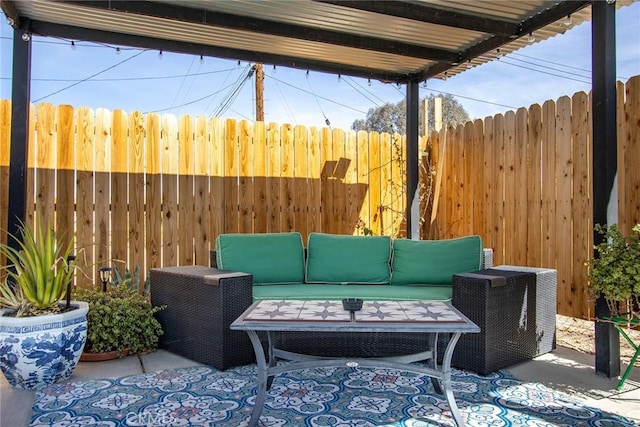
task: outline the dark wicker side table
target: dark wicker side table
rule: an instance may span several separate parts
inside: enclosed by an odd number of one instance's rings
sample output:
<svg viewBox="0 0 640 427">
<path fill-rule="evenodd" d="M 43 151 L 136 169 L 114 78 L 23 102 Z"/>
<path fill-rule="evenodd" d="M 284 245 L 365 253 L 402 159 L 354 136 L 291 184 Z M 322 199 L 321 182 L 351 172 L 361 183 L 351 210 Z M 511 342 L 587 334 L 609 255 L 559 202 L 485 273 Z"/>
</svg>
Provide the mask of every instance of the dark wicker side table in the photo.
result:
<svg viewBox="0 0 640 427">
<path fill-rule="evenodd" d="M 223 370 L 231 367 L 248 364 L 255 361 L 254 351 L 245 332 L 229 330 L 229 325 L 251 305 L 253 277 L 249 274 L 225 271 L 203 266 L 182 266 L 150 269 L 151 302 L 154 306 L 167 305 L 166 309 L 155 314 L 164 329 L 164 335 L 160 339 L 160 347 L 193 360 Z"/>
<path fill-rule="evenodd" d="M 475 372 L 484 375 L 533 358 L 555 348 L 556 283 L 540 283 L 540 279 L 548 276 L 536 273 L 554 270 L 536 269 L 524 269 L 527 271 L 517 271 L 498 268 L 492 268 L 473 273 L 453 275 L 452 285 L 453 289 L 452 304 L 481 328 L 481 334 L 469 334 L 462 337 L 456 347 L 452 360 L 452 365 L 458 368 Z"/>
</svg>

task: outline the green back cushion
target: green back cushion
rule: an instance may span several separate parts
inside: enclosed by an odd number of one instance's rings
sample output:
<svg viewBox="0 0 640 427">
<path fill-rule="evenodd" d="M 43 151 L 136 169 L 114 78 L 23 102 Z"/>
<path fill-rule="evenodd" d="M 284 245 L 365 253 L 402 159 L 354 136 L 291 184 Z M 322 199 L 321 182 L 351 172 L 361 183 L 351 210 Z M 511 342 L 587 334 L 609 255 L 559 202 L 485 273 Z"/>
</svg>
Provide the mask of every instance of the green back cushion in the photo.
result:
<svg viewBox="0 0 640 427">
<path fill-rule="evenodd" d="M 436 285 L 451 284 L 453 274 L 480 270 L 482 255 L 482 241 L 480 236 L 473 235 L 454 239 L 438 240 L 425 240 L 419 241 L 403 239 L 395 239 L 393 245 L 393 258 L 392 262 L 393 270 L 391 285 L 424 284 L 432 284 Z"/>
<path fill-rule="evenodd" d="M 317 233 L 309 233 L 307 252 L 306 283 L 335 283 L 378 284 L 388 284 L 390 280 L 391 239 L 387 236 L 362 236 L 340 235 Z"/>
<path fill-rule="evenodd" d="M 304 279 L 304 251 L 301 234 L 296 232 L 290 233 L 225 234 L 220 234 L 216 240 L 216 254 L 218 268 L 222 269 L 249 273 L 253 275 L 255 284 L 281 283 L 302 283 Z"/>
</svg>

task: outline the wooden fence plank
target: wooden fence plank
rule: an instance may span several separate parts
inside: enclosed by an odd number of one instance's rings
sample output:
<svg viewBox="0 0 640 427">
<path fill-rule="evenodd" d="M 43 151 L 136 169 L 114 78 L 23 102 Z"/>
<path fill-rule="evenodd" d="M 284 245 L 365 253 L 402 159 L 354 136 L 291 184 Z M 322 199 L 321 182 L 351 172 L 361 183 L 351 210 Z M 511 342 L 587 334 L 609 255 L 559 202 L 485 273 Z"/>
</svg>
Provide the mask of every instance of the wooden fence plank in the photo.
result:
<svg viewBox="0 0 640 427">
<path fill-rule="evenodd" d="M 388 235 L 393 221 L 393 212 L 391 211 L 393 203 L 393 193 L 391 188 L 392 184 L 391 179 L 391 167 L 393 156 L 392 134 L 382 133 L 380 140 L 380 179 L 381 183 L 379 211 L 380 213 L 380 234 L 384 235 Z"/>
<path fill-rule="evenodd" d="M 144 272 L 148 271 L 145 262 L 145 253 L 146 247 L 144 229 L 144 221 L 145 199 L 140 195 L 144 195 L 145 175 L 145 115 L 137 111 L 129 114 L 129 138 L 128 151 L 129 173 L 128 198 L 129 202 L 129 220 L 128 224 L 129 246 L 129 262 L 130 268 L 135 269 L 138 265 L 141 271 L 140 284 L 140 290 L 144 291 Z"/>
<path fill-rule="evenodd" d="M 61 105 L 56 108 L 56 194 L 56 233 L 58 237 L 65 244 L 72 239 L 75 227 L 75 202 L 74 198 L 75 178 L 75 134 L 74 111 L 70 105 Z"/>
<path fill-rule="evenodd" d="M 76 275 L 76 286 L 84 288 L 90 287 L 95 283 L 100 283 L 95 273 L 95 248 L 93 243 L 96 232 L 94 225 L 94 140 L 95 128 L 93 111 L 86 107 L 80 107 L 75 111 L 77 128 L 76 133 L 77 152 L 76 159 L 77 168 L 76 205 L 76 212 L 77 224 L 75 228 L 77 265 L 82 274 Z"/>
<path fill-rule="evenodd" d="M 483 137 L 484 149 L 482 154 L 483 160 L 483 174 L 484 178 L 483 195 L 483 201 L 485 214 L 483 218 L 482 230 L 483 242 L 484 246 L 495 250 L 497 247 L 496 233 L 493 232 L 495 227 L 493 219 L 495 218 L 493 202 L 496 184 L 494 177 L 495 171 L 494 143 L 493 139 L 494 125 L 493 117 L 486 117 L 483 124 L 484 132 Z"/>
<path fill-rule="evenodd" d="M 527 109 L 521 108 L 516 111 L 515 122 L 516 127 L 515 131 L 514 160 L 515 190 L 514 194 L 515 202 L 515 211 L 513 220 L 514 224 L 514 235 L 518 238 L 526 238 L 528 234 L 529 221 L 527 220 L 528 196 L 528 192 L 530 188 L 527 180 L 528 176 L 527 154 L 528 140 L 527 126 L 528 122 Z M 511 244 L 512 250 L 514 257 L 512 262 L 516 265 L 527 265 L 527 253 L 529 249 L 529 242 L 527 241 L 523 244 Z"/>
<path fill-rule="evenodd" d="M 382 184 L 381 165 L 381 134 L 370 131 L 369 136 L 369 201 L 371 216 L 369 226 L 373 233 L 377 235 L 383 234 L 381 213 L 382 215 L 382 199 L 381 188 Z"/>
<path fill-rule="evenodd" d="M 346 193 L 345 220 L 345 234 L 349 234 L 353 235 L 357 234 L 357 227 L 359 215 L 361 208 L 361 196 L 359 192 L 358 179 L 358 172 L 359 166 L 357 152 L 358 148 L 357 145 L 356 134 L 351 131 L 345 132 L 345 158 L 348 163 L 345 177 L 343 181 L 345 186 Z"/>
<path fill-rule="evenodd" d="M 253 138 L 255 142 L 253 146 L 254 152 L 253 151 L 254 161 L 253 167 L 254 187 L 254 230 L 258 233 L 263 233 L 267 231 L 267 218 L 268 214 L 267 209 L 268 205 L 267 194 L 267 172 L 266 168 L 267 162 L 267 148 L 265 143 L 266 139 L 266 131 L 264 122 L 260 121 L 254 123 L 254 134 Z"/>
<path fill-rule="evenodd" d="M 209 265 L 209 245 L 211 237 L 209 226 L 210 225 L 209 216 L 209 165 L 210 157 L 208 153 L 209 137 L 206 117 L 198 116 L 195 120 L 194 163 L 194 225 L 193 229 L 194 233 L 194 261 L 196 265 Z"/>
<path fill-rule="evenodd" d="M 239 145 L 239 176 L 238 180 L 239 186 L 239 231 L 242 233 L 251 233 L 254 231 L 253 226 L 254 194 L 253 190 L 253 154 L 253 130 L 251 124 L 246 120 L 242 120 L 239 124 L 238 147 Z"/>
<path fill-rule="evenodd" d="M 308 193 L 309 206 L 307 222 L 309 232 L 319 232 L 323 230 L 322 225 L 322 195 L 321 176 L 322 164 L 320 131 L 315 127 L 311 127 L 310 132 L 308 150 L 309 180 Z M 303 237 L 306 245 L 308 235 Z"/>
<path fill-rule="evenodd" d="M 505 207 L 504 203 L 505 191 L 505 136 L 505 119 L 503 115 L 499 114 L 494 116 L 494 134 L 493 155 L 494 161 L 493 178 L 495 185 L 493 193 L 492 203 L 493 217 L 492 217 L 495 236 L 494 241 L 494 264 L 498 265 L 507 263 L 506 259 L 505 250 L 506 239 L 505 232 Z"/>
<path fill-rule="evenodd" d="M 178 125 L 174 116 L 168 115 L 162 117 L 161 133 L 162 155 L 162 210 L 163 214 L 162 231 L 162 263 L 165 267 L 178 265 L 178 192 L 178 162 L 179 158 L 178 145 Z"/>
<path fill-rule="evenodd" d="M 516 237 L 516 192 L 520 190 L 516 185 L 516 178 L 515 167 L 517 146 L 516 145 L 516 119 L 514 111 L 507 111 L 504 116 L 504 194 L 503 198 L 504 212 L 504 233 L 505 237 L 502 241 L 504 242 L 504 259 L 506 264 L 515 264 L 517 256 L 513 242 Z"/>
<path fill-rule="evenodd" d="M 527 233 L 527 265 L 535 267 L 542 265 L 542 257 L 541 253 L 542 241 L 542 212 L 541 191 L 542 167 L 541 151 L 542 147 L 541 140 L 542 114 L 542 109 L 540 105 L 534 103 L 529 110 L 528 131 L 527 170 L 528 174 L 527 179 L 527 220 L 528 224 Z"/>
<path fill-rule="evenodd" d="M 128 158 L 127 152 L 128 144 L 128 118 L 126 113 L 122 110 L 115 110 L 112 115 L 112 143 L 111 150 L 112 154 L 111 177 L 111 228 L 112 232 L 111 239 L 111 258 L 119 263 L 118 267 L 123 271 L 125 267 L 134 268 L 129 264 L 128 255 Z"/>
<path fill-rule="evenodd" d="M 484 145 L 485 142 L 483 137 L 484 131 L 484 125 L 483 121 L 478 119 L 473 122 L 473 136 L 472 140 L 473 154 L 471 157 L 470 172 L 470 179 L 473 186 L 473 194 L 471 215 L 472 219 L 472 227 L 469 234 L 477 234 L 485 238 L 484 228 L 485 206 L 484 202 L 485 192 L 484 188 L 485 184 L 484 168 L 485 164 L 484 153 L 485 148 Z"/>
<path fill-rule="evenodd" d="M 224 173 L 226 166 L 226 160 L 224 150 L 224 124 L 219 118 L 214 118 L 209 121 L 209 129 L 211 141 L 210 157 L 212 162 L 211 165 L 211 189 L 209 202 L 211 207 L 210 220 L 210 224 L 212 247 L 218 235 L 225 232 L 225 212 L 226 208 L 225 179 Z"/>
<path fill-rule="evenodd" d="M 557 265 L 563 266 L 558 272 L 558 286 L 561 294 L 558 300 L 558 308 L 564 312 L 573 313 L 573 299 L 571 295 L 572 282 L 574 265 L 572 261 L 573 255 L 572 237 L 571 232 L 572 200 L 571 188 L 573 177 L 572 155 L 573 151 L 571 136 L 571 101 L 569 97 L 564 96 L 558 99 L 556 109 L 556 156 L 555 163 L 556 167 L 555 174 L 557 185 L 556 216 L 556 247 Z"/>
<path fill-rule="evenodd" d="M 624 169 L 618 169 L 619 175 L 624 174 L 624 196 L 625 206 L 619 215 L 624 218 L 623 222 L 625 225 L 624 231 L 631 234 L 631 228 L 640 222 L 640 167 L 640 125 L 640 76 L 631 77 L 626 83 L 625 88 L 625 98 L 624 114 L 622 114 L 618 108 L 618 117 L 624 118 L 624 131 L 617 137 L 624 141 L 622 149 L 624 153 Z"/>
<path fill-rule="evenodd" d="M 95 228 L 96 232 L 95 245 L 95 259 L 97 264 L 96 268 L 104 266 L 111 266 L 111 239 L 110 241 L 111 231 L 110 215 L 111 207 L 110 178 L 111 164 L 111 113 L 105 109 L 97 109 L 96 114 L 95 147 Z"/>
<path fill-rule="evenodd" d="M 225 168 L 223 174 L 224 178 L 225 208 L 225 233 L 239 233 L 238 210 L 238 186 L 237 182 L 239 173 L 238 141 L 237 122 L 234 120 L 225 120 L 224 146 Z"/>
<path fill-rule="evenodd" d="M 146 187 L 145 232 L 146 263 L 147 269 L 162 267 L 161 258 L 162 226 L 163 214 L 161 185 L 162 183 L 162 165 L 161 154 L 163 146 L 162 145 L 160 116 L 156 113 L 152 113 L 147 116 L 146 125 Z"/>
<path fill-rule="evenodd" d="M 194 148 L 194 139 L 193 120 L 189 115 L 180 117 L 178 125 L 178 207 L 178 227 L 177 231 L 178 253 L 178 265 L 193 265 L 194 261 L 193 256 L 194 251 L 193 240 L 193 230 L 195 225 L 194 214 L 194 173 L 195 169 Z"/>
<path fill-rule="evenodd" d="M 331 139 L 332 145 L 332 159 L 335 163 L 330 181 L 333 187 L 333 215 L 331 219 L 331 228 L 333 233 L 342 234 L 349 234 L 345 227 L 346 211 L 346 187 L 344 179 L 348 167 L 345 160 L 344 131 L 340 129 L 332 129 L 332 135 Z"/>
<path fill-rule="evenodd" d="M 357 162 L 358 166 L 357 173 L 357 182 L 360 188 L 362 188 L 361 199 L 362 199 L 361 208 L 358 214 L 358 224 L 357 234 L 364 234 L 365 230 L 370 227 L 371 221 L 369 173 L 369 134 L 365 131 L 358 131 L 356 136 L 357 144 L 357 153 L 358 157 Z"/>
<path fill-rule="evenodd" d="M 584 281 L 587 270 L 585 266 L 592 247 L 591 238 L 593 231 L 591 216 L 584 213 L 593 211 L 589 202 L 591 193 L 590 157 L 588 147 L 588 143 L 590 138 L 589 101 L 587 94 L 582 91 L 574 95 L 572 99 L 572 127 L 571 132 L 573 141 L 572 162 L 573 167 L 572 186 L 572 198 L 574 202 L 572 209 L 572 235 L 571 240 L 573 247 L 572 251 L 573 255 L 571 261 L 574 265 L 571 286 L 566 293 L 573 300 L 572 311 L 573 315 L 580 317 L 587 303 L 586 292 L 575 292 L 575 289 L 579 289 Z"/>
<path fill-rule="evenodd" d="M 55 218 L 55 186 L 50 184 L 55 183 L 55 153 L 56 149 L 55 132 L 55 109 L 53 105 L 49 104 L 38 104 L 36 112 L 37 117 L 36 130 L 37 134 L 36 145 L 36 172 L 35 177 L 36 193 L 36 202 L 35 211 L 40 219 L 49 222 L 51 226 L 55 225 L 49 220 Z"/>
<path fill-rule="evenodd" d="M 405 138 L 396 133 L 391 136 L 391 144 L 389 154 L 390 155 L 389 162 L 389 180 L 388 184 L 390 202 L 387 209 L 390 215 L 385 235 L 396 237 L 400 236 L 407 237 L 406 223 L 406 219 L 409 214 L 406 210 L 407 205 L 405 201 L 407 197 L 415 197 L 406 193 L 406 173 Z"/>
<path fill-rule="evenodd" d="M 279 126 L 275 123 L 269 123 L 267 130 L 267 203 L 267 232 L 279 232 L 281 225 L 281 178 L 280 174 L 281 162 L 281 142 L 279 132 Z"/>
<path fill-rule="evenodd" d="M 294 231 L 296 226 L 295 219 L 295 203 L 294 175 L 295 159 L 293 135 L 293 130 L 291 124 L 284 124 L 280 126 L 281 148 L 281 162 L 280 166 L 281 176 L 281 193 L 280 198 L 281 216 L 280 231 L 285 232 L 289 232 Z"/>
<path fill-rule="evenodd" d="M 304 239 L 308 235 L 309 231 L 308 219 L 310 202 L 309 195 L 309 173 L 307 156 L 309 151 L 308 142 L 308 132 L 304 126 L 298 125 L 293 128 L 294 136 L 294 153 L 295 157 L 294 164 L 294 179 L 293 188 L 295 201 L 293 205 L 295 217 L 295 230 L 301 233 Z"/>
<path fill-rule="evenodd" d="M 322 232 L 328 233 L 332 233 L 332 220 L 334 212 L 334 205 L 333 194 L 334 188 L 332 178 L 335 167 L 335 162 L 333 161 L 332 148 L 332 141 L 330 129 L 323 127 L 320 132 L 320 141 L 321 173 L 320 177 L 321 183 L 321 208 Z"/>
<path fill-rule="evenodd" d="M 8 210 L 9 188 L 9 174 L 10 152 L 11 118 L 11 102 L 6 99 L 0 99 L 0 230 L 6 230 L 8 227 Z M 6 243 L 6 233 L 0 233 L 0 243 Z M 5 266 L 5 259 L 0 255 L 0 264 Z"/>
<path fill-rule="evenodd" d="M 460 179 L 460 188 L 462 200 L 462 204 L 461 208 L 462 218 L 460 224 L 460 236 L 472 234 L 474 186 L 475 187 L 472 177 L 472 163 L 474 156 L 474 141 L 473 122 L 466 122 L 462 128 L 463 132 L 462 151 L 462 159 Z"/>
<path fill-rule="evenodd" d="M 555 133 L 556 122 L 555 118 L 556 112 L 556 106 L 554 101 L 548 101 L 543 104 L 542 111 L 542 162 L 545 166 L 543 170 L 542 198 L 543 202 L 542 211 L 542 227 L 543 233 L 542 256 L 542 267 L 556 269 L 557 265 L 555 257 L 556 250 L 555 247 L 556 237 L 555 216 L 556 212 L 555 195 L 556 188 L 555 181 L 555 167 L 550 166 L 555 164 L 556 152 Z"/>
</svg>

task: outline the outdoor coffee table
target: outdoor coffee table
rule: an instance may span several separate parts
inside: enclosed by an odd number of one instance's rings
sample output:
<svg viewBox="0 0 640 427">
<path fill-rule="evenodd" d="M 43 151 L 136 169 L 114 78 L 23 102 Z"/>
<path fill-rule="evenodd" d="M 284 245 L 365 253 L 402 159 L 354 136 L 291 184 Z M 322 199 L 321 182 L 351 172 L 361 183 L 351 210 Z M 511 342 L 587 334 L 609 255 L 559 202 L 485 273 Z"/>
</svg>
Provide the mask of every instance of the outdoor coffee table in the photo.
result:
<svg viewBox="0 0 640 427">
<path fill-rule="evenodd" d="M 354 367 L 358 366 L 397 369 L 429 376 L 437 392 L 444 395 L 457 426 L 464 425 L 451 388 L 451 359 L 456 344 L 462 333 L 478 333 L 481 329 L 449 303 L 436 301 L 365 301 L 361 310 L 354 312 L 344 310 L 341 301 L 293 300 L 261 300 L 253 304 L 229 326 L 232 330 L 246 330 L 254 349 L 257 363 L 257 396 L 248 426 L 257 426 L 268 390 L 275 375 L 291 371 L 324 367 Z M 428 334 L 429 347 L 419 353 L 390 357 L 362 358 L 324 358 L 289 352 L 275 347 L 277 332 L 308 332 L 312 341 L 314 332 L 328 332 L 389 333 L 394 332 Z M 438 333 L 452 333 L 451 337 L 444 354 L 442 365 L 438 366 L 436 345 Z M 265 350 L 258 336 L 257 331 L 267 332 L 269 362 L 265 356 Z M 278 359 L 295 362 L 277 366 Z M 426 366 L 413 363 L 418 361 L 427 361 Z"/>
</svg>

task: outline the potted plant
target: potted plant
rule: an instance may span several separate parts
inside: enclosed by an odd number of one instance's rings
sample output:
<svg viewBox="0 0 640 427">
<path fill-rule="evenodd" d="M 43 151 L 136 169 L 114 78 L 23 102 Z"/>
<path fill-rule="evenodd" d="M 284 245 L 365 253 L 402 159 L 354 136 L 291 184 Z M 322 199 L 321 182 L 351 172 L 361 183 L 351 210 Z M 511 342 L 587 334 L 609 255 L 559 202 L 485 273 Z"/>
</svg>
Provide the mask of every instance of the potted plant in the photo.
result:
<svg viewBox="0 0 640 427">
<path fill-rule="evenodd" d="M 89 303 L 87 342 L 81 358 L 82 361 L 94 361 L 107 360 L 132 354 L 144 354 L 156 351 L 158 347 L 159 338 L 163 333 L 161 325 L 153 315 L 165 307 L 153 307 L 148 297 L 148 289 L 141 291 L 139 287 L 139 266 L 135 269 L 133 275 L 126 267 L 123 274 L 116 266 L 110 284 L 105 291 L 97 287 L 90 289 L 76 289 L 73 294 L 75 298 Z"/>
<path fill-rule="evenodd" d="M 40 388 L 70 376 L 75 368 L 86 341 L 88 303 L 66 299 L 66 304 L 60 301 L 68 294 L 75 271 L 75 259 L 72 255 L 73 249 L 73 238 L 65 244 L 56 238 L 52 228 L 37 219 L 35 231 L 20 222 L 20 237 L 8 234 L 8 239 L 14 239 L 19 245 L 18 249 L 0 242 L 0 252 L 7 260 L 0 283 L 0 367 L 6 379 L 12 387 L 29 389 Z"/>
<path fill-rule="evenodd" d="M 599 319 L 602 320 L 611 320 L 617 318 L 622 323 L 636 322 L 640 321 L 640 311 L 639 307 L 640 301 L 640 224 L 636 224 L 632 230 L 632 235 L 624 236 L 616 224 L 608 226 L 597 224 L 594 229 L 605 238 L 600 244 L 593 247 L 598 255 L 587 262 L 589 283 L 588 288 L 596 299 L 601 296 L 605 299 L 612 314 L 611 319 Z"/>
</svg>

